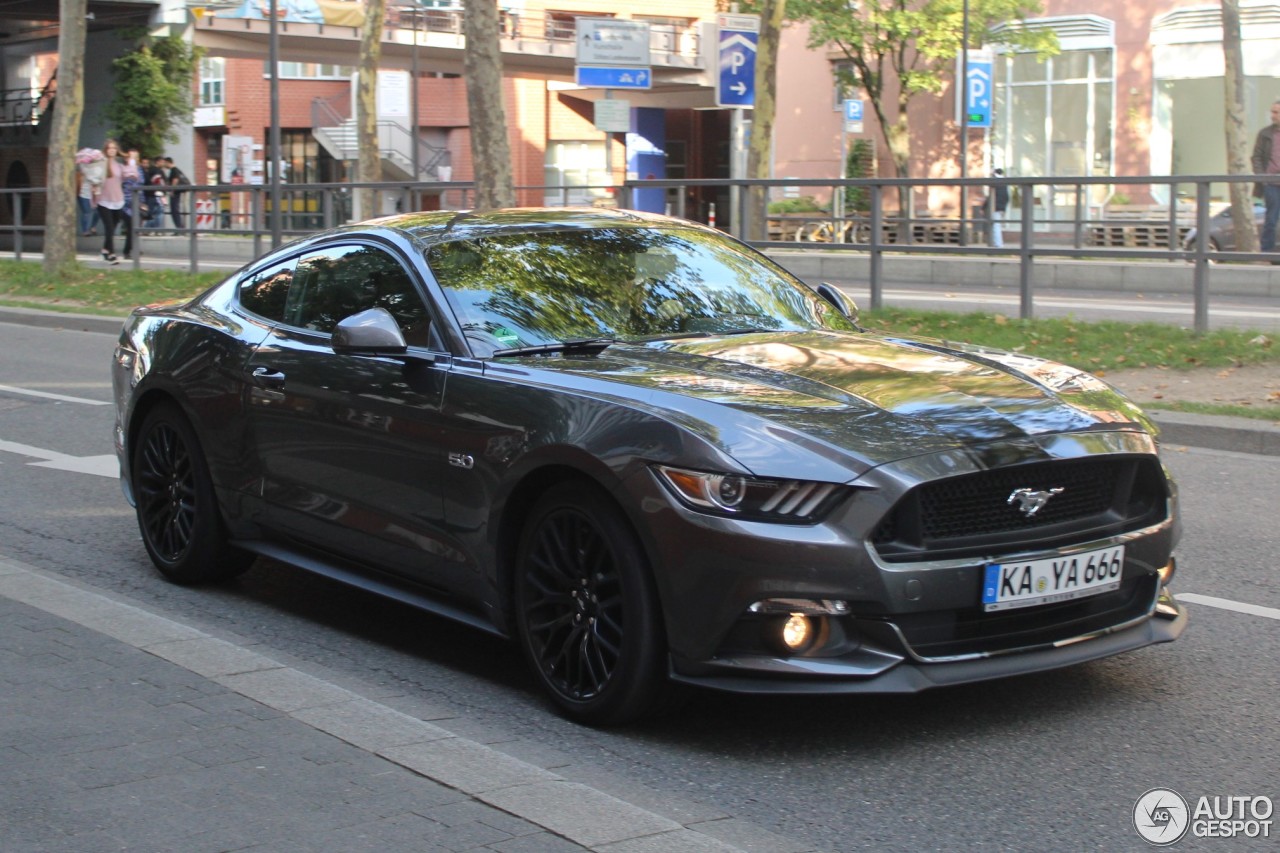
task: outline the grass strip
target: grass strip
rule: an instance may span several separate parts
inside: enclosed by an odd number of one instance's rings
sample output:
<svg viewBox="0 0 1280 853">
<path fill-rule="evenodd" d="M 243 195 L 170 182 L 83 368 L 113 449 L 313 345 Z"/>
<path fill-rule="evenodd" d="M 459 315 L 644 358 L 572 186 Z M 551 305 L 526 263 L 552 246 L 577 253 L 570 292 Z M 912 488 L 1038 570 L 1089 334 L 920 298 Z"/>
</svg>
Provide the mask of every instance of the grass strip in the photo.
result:
<svg viewBox="0 0 1280 853">
<path fill-rule="evenodd" d="M 1202 335 L 1172 324 L 1153 323 L 1091 322 L 1068 318 L 1015 319 L 999 314 L 975 313 L 962 314 L 894 308 L 862 313 L 862 324 L 874 331 L 973 343 L 1050 359 L 1091 371 L 1107 371 L 1145 367 L 1164 367 L 1175 370 L 1246 365 L 1280 358 L 1280 347 L 1275 347 L 1273 334 L 1222 328 Z M 123 316 L 136 305 L 192 297 L 227 276 L 225 272 L 190 273 L 185 271 L 148 269 L 136 271 L 124 265 L 104 270 L 79 265 L 63 277 L 51 279 L 36 262 L 0 261 L 0 305 Z"/>
</svg>

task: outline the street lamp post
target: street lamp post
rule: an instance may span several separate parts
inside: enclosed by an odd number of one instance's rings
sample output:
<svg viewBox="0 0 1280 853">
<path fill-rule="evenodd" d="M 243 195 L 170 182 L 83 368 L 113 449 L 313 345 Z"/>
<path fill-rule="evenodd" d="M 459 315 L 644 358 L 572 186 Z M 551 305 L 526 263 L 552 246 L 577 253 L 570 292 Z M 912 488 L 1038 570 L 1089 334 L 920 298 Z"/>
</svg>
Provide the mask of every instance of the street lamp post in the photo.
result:
<svg viewBox="0 0 1280 853">
<path fill-rule="evenodd" d="M 962 10 L 961 76 L 959 87 L 961 99 L 960 110 L 960 176 L 963 182 L 967 177 L 968 146 L 969 136 L 969 98 L 968 61 L 969 21 L 969 0 L 964 0 Z M 968 197 L 968 187 L 962 183 L 961 190 L 961 204 L 960 217 L 961 225 L 959 237 L 961 245 L 967 245 Z"/>
<path fill-rule="evenodd" d="M 281 208 L 280 153 L 281 146 L 279 110 L 278 63 L 279 65 L 278 48 L 277 0 L 269 0 L 269 62 L 271 70 L 270 81 L 270 125 L 268 145 L 268 161 L 270 168 L 271 224 L 272 246 L 277 248 L 282 242 Z"/>
<path fill-rule="evenodd" d="M 414 211 L 421 208 L 417 184 L 421 180 L 420 165 L 419 119 L 419 30 L 420 6 L 415 2 L 413 26 L 412 67 L 411 76 L 411 134 L 413 181 L 414 188 L 411 194 L 411 199 Z"/>
<path fill-rule="evenodd" d="M 410 135 L 413 139 L 413 183 L 417 183 L 421 177 L 419 170 L 419 145 L 417 145 L 417 21 L 421 16 L 416 8 L 413 12 L 413 78 L 411 94 L 412 99 L 413 123 Z"/>
</svg>

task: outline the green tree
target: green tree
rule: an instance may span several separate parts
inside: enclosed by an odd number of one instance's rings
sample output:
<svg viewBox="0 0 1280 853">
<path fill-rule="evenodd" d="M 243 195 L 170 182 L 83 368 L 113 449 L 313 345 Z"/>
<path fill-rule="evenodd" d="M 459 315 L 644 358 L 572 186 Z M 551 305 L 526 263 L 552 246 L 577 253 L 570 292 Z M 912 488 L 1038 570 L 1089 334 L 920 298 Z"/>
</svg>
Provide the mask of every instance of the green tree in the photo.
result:
<svg viewBox="0 0 1280 853">
<path fill-rule="evenodd" d="M 140 45 L 112 62 L 115 77 L 114 98 L 107 106 L 106 114 L 113 127 L 112 134 L 125 145 L 138 148 L 142 156 L 151 157 L 161 156 L 167 144 L 178 141 L 177 127 L 190 123 L 192 107 L 192 82 L 201 51 L 179 36 L 151 37 L 143 33 Z M 140 37 L 135 31 L 124 36 L 131 39 Z"/>
<path fill-rule="evenodd" d="M 849 61 L 850 70 L 841 74 L 841 83 L 864 92 L 878 123 L 899 177 L 909 177 L 910 147 L 908 104 L 920 93 L 940 93 L 948 81 L 954 80 L 956 60 L 963 40 L 964 14 L 961 0 L 861 0 L 855 5 L 846 0 L 788 0 L 788 18 L 810 24 L 809 48 L 835 48 Z M 1041 13 L 1040 0 L 968 0 L 970 48 L 1000 43 L 1046 56 L 1057 53 L 1057 40 L 1053 32 L 1006 25 Z"/>
<path fill-rule="evenodd" d="M 84 105 L 83 82 L 87 0 L 60 0 L 59 78 L 54 111 L 49 155 L 48 186 L 48 208 L 43 246 L 45 271 L 53 275 L 75 266 L 75 236 L 79 230 L 76 218 L 77 200 L 75 174 L 75 154 Z"/>
<path fill-rule="evenodd" d="M 387 0 L 368 0 L 365 4 L 365 18 L 362 34 L 356 98 L 358 165 L 358 180 L 363 183 L 373 183 L 382 181 L 382 165 L 377 126 L 377 77 L 380 64 Z M 376 200 L 377 192 L 372 189 L 361 189 L 359 193 L 360 202 L 359 213 L 360 218 L 369 218 L 378 215 Z"/>
<path fill-rule="evenodd" d="M 515 204 L 514 182 L 503 98 L 503 73 L 498 24 L 499 18 L 496 0 L 464 0 L 464 35 L 467 43 L 464 61 L 476 198 L 475 207 L 479 209 L 509 207 Z"/>
<path fill-rule="evenodd" d="M 1222 0 L 1224 71 L 1224 98 L 1226 145 L 1228 173 L 1235 176 L 1252 173 L 1248 132 L 1245 126 L 1245 77 L 1241 35 L 1240 0 Z M 1259 240 L 1250 197 L 1252 187 L 1247 183 L 1231 183 L 1229 189 L 1237 251 L 1251 252 L 1259 250 Z"/>
<path fill-rule="evenodd" d="M 766 179 L 771 177 L 771 151 L 777 107 L 777 61 L 787 0 L 758 0 L 753 6 L 758 9 L 761 19 L 756 61 L 754 83 L 756 98 L 752 116 L 752 130 L 747 160 L 747 176 L 752 179 Z M 764 215 L 767 206 L 766 191 L 762 188 L 751 188 L 744 233 L 750 240 L 763 240 L 768 238 Z"/>
</svg>

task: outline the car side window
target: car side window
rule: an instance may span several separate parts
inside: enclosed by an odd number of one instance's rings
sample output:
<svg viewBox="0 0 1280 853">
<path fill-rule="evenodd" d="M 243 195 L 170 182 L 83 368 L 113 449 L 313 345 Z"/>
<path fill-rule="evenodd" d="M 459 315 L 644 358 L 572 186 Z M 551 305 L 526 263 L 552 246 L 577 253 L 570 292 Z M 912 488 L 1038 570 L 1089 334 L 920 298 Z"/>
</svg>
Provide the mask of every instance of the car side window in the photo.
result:
<svg viewBox="0 0 1280 853">
<path fill-rule="evenodd" d="M 283 312 L 286 324 L 330 334 L 338 323 L 348 316 L 373 307 L 382 307 L 395 317 L 409 346 L 431 346 L 430 321 L 429 313 L 408 272 L 393 256 L 378 248 L 367 246 L 339 246 L 306 255 L 299 261 Z"/>
<path fill-rule="evenodd" d="M 294 261 L 290 260 L 284 263 L 272 266 L 252 274 L 241 281 L 238 290 L 239 302 L 245 309 L 265 319 L 277 322 L 284 320 L 286 302 L 294 271 Z"/>
</svg>

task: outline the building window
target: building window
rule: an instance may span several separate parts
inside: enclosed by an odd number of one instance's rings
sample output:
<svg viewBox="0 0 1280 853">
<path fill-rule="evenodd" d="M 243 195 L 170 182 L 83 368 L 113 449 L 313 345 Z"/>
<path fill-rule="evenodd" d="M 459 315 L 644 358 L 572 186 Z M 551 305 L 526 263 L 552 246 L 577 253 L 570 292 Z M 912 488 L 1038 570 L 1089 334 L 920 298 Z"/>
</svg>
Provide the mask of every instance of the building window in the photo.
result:
<svg viewBox="0 0 1280 853">
<path fill-rule="evenodd" d="M 1003 25 L 1028 30 L 1048 30 L 1056 34 L 1061 52 L 1040 62 L 1034 54 L 1013 52 L 996 55 L 993 64 L 994 102 L 992 133 L 993 166 L 1005 168 L 1010 176 L 1048 175 L 1070 177 L 1113 175 L 1115 96 L 1115 25 L 1111 20 L 1095 15 L 1078 15 L 1030 20 Z M 1101 185 L 1084 190 L 1085 198 L 1076 198 L 1076 190 L 1063 185 L 1039 201 L 1044 207 L 1037 215 L 1052 219 L 1071 217 L 1079 204 L 1093 209 L 1106 201 L 1107 188 Z"/>
<path fill-rule="evenodd" d="M 843 101 L 856 97 L 853 82 L 854 67 L 852 62 L 847 60 L 832 62 L 833 91 L 834 95 L 833 110 L 843 111 Z"/>
<path fill-rule="evenodd" d="M 1112 124 L 1110 118 L 1114 113 L 1114 85 L 1113 50 L 1107 49 L 1065 51 L 1041 62 L 1032 54 L 1009 54 L 997 57 L 995 65 L 995 134 L 997 146 L 1011 175 L 1104 176 L 1112 174 Z"/>
<path fill-rule="evenodd" d="M 326 79 L 349 80 L 355 72 L 355 68 L 351 66 L 319 63 L 299 62 L 289 62 L 283 61 L 278 63 L 280 79 Z M 264 63 L 264 75 L 269 75 L 269 65 Z"/>
<path fill-rule="evenodd" d="M 225 105 L 225 97 L 226 59 L 221 57 L 205 57 L 200 60 L 199 67 L 200 90 L 199 97 L 199 105 L 204 106 Z"/>
<path fill-rule="evenodd" d="M 545 204 L 549 206 L 590 206 L 596 201 L 607 197 L 606 188 L 610 186 L 610 179 L 606 167 L 605 143 L 601 141 L 565 141 L 549 143 L 545 162 Z"/>
</svg>

